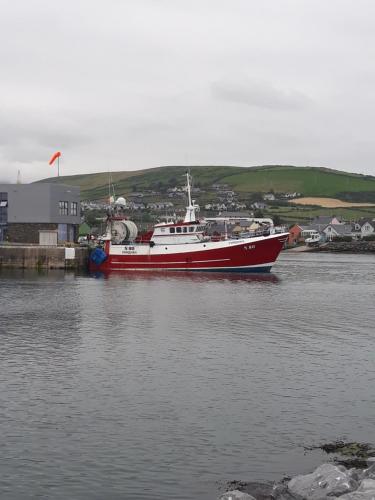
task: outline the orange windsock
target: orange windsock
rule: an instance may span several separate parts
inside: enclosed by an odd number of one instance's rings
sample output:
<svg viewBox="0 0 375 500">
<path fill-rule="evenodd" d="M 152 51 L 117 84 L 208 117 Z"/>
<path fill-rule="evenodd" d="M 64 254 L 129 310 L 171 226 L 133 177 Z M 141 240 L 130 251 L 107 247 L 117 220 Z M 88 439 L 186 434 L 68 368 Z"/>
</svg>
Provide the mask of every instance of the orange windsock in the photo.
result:
<svg viewBox="0 0 375 500">
<path fill-rule="evenodd" d="M 57 151 L 59 152 L 54 153 L 53 155 L 49 161 L 49 165 L 52 165 L 56 159 L 60 157 L 61 156 L 61 152 Z"/>
</svg>

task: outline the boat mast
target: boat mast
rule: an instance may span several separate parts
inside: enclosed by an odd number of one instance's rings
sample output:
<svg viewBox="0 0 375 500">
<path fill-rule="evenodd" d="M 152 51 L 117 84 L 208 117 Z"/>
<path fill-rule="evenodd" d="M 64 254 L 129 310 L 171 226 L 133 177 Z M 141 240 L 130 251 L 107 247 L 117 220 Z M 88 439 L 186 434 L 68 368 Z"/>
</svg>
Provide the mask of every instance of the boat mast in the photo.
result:
<svg viewBox="0 0 375 500">
<path fill-rule="evenodd" d="M 188 172 L 186 173 L 187 179 L 187 186 L 188 200 L 189 208 L 192 207 L 191 196 L 190 178 L 190 176 Z"/>
<path fill-rule="evenodd" d="M 188 200 L 188 205 L 186 208 L 186 213 L 185 217 L 184 222 L 195 222 L 196 220 L 196 215 L 195 213 L 196 209 L 199 209 L 198 205 L 195 205 L 194 200 L 191 199 L 191 188 L 190 179 L 191 179 L 190 175 L 187 171 L 186 173 L 187 183 L 186 190 L 187 188 Z"/>
</svg>

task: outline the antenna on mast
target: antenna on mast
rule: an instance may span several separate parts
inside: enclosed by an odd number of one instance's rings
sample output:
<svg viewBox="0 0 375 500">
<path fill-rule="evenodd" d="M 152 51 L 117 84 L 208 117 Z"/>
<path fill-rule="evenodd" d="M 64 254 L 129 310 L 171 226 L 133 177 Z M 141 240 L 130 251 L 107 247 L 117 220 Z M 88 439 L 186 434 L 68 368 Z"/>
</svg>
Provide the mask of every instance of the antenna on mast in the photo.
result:
<svg viewBox="0 0 375 500">
<path fill-rule="evenodd" d="M 195 200 L 191 200 L 191 177 L 189 172 L 186 172 L 187 183 L 186 187 L 188 196 L 188 205 L 186 208 L 186 213 L 185 217 L 184 222 L 195 222 L 196 220 L 196 211 L 199 211 L 199 206 L 195 204 Z"/>
<path fill-rule="evenodd" d="M 110 171 L 108 173 L 108 200 L 110 205 L 112 205 L 113 202 L 114 204 L 115 198 L 115 193 L 112 175 Z"/>
<path fill-rule="evenodd" d="M 191 194 L 191 177 L 189 172 L 187 170 L 186 174 L 187 180 L 187 185 L 188 203 L 189 207 L 193 206 L 192 205 Z"/>
</svg>

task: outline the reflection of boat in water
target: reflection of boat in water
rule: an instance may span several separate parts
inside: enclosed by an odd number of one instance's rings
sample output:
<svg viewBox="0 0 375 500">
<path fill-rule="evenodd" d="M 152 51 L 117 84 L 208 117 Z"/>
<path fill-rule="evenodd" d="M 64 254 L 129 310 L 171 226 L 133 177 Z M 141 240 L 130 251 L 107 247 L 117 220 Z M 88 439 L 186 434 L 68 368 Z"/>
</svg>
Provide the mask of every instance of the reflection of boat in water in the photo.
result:
<svg viewBox="0 0 375 500">
<path fill-rule="evenodd" d="M 126 275 L 126 280 L 142 281 L 146 280 L 153 281 L 162 279 L 163 280 L 177 280 L 198 282 L 202 283 L 207 282 L 230 282 L 267 283 L 276 284 L 280 282 L 279 278 L 275 275 L 271 273 L 248 273 L 228 272 L 224 273 L 220 272 L 212 272 L 208 273 L 203 271 L 196 271 L 193 273 L 189 271 L 162 271 L 150 270 L 148 271 L 139 271 L 135 273 L 130 273 Z M 116 271 L 112 271 L 105 271 L 92 273 L 93 278 L 109 280 L 123 279 L 124 275 Z"/>
<path fill-rule="evenodd" d="M 213 238 L 208 233 L 209 224 L 206 220 L 197 220 L 196 213 L 199 208 L 191 199 L 190 184 L 190 177 L 187 173 L 187 183 L 188 205 L 184 220 L 172 223 L 168 222 L 156 224 L 151 232 L 138 236 L 137 226 L 131 221 L 120 215 L 111 214 L 108 218 L 106 235 L 103 239 L 103 247 L 98 247 L 90 254 L 90 271 L 143 271 L 147 270 L 170 271 L 201 271 L 252 272 L 262 273 L 270 271 L 286 241 L 289 233 L 277 233 L 271 228 L 249 237 L 242 237 L 238 239 L 230 238 L 225 235 Z"/>
</svg>

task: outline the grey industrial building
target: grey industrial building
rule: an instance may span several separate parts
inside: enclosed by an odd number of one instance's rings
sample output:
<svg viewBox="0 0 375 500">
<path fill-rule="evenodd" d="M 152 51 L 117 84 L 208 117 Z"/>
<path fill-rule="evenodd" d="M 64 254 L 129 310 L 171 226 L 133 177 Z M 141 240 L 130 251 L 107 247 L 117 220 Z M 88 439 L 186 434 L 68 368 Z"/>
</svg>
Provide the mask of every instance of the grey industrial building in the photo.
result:
<svg viewBox="0 0 375 500">
<path fill-rule="evenodd" d="M 80 189 L 76 187 L 52 183 L 37 183 L 33 184 L 0 184 L 0 243 L 6 241 L 17 243 L 30 243 L 39 244 L 39 231 L 52 230 L 58 231 L 58 239 L 60 243 L 77 241 L 80 220 Z"/>
</svg>

